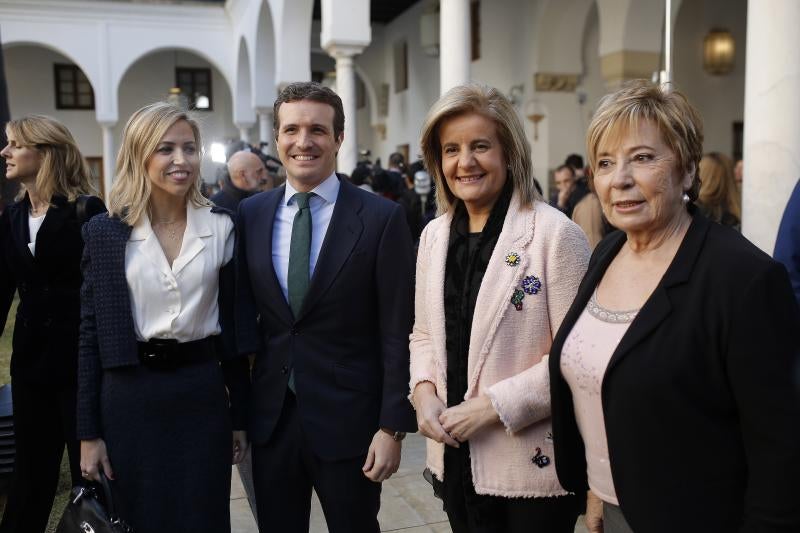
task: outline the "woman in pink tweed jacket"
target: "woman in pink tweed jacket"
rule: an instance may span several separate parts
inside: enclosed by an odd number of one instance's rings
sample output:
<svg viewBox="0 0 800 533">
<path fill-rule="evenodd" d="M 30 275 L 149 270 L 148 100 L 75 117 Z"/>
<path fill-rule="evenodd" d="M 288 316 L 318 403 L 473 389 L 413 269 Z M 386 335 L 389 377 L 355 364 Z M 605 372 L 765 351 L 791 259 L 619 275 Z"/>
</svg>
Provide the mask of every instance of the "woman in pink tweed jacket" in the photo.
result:
<svg viewBox="0 0 800 533">
<path fill-rule="evenodd" d="M 589 244 L 578 226 L 544 202 L 535 188 L 529 146 L 513 107 L 498 90 L 474 85 L 453 88 L 431 108 L 423 128 L 422 149 L 427 167 L 435 179 L 440 216 L 429 224 L 421 236 L 417 265 L 415 322 L 411 338 L 411 400 L 415 407 L 420 430 L 428 439 L 427 467 L 434 475 L 434 489 L 442 497 L 454 532 L 512 532 L 521 531 L 572 532 L 581 503 L 560 486 L 555 472 L 550 420 L 550 399 L 547 355 L 553 338 L 576 293 L 588 263 Z"/>
</svg>

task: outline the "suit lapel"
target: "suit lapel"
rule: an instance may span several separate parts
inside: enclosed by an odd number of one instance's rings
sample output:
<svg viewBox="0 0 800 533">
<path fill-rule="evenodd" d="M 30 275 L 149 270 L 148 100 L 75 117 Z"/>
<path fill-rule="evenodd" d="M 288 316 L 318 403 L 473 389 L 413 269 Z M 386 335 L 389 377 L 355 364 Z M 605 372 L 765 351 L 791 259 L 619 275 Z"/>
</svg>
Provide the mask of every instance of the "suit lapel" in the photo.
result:
<svg viewBox="0 0 800 533">
<path fill-rule="evenodd" d="M 28 267 L 33 268 L 33 262 L 34 258 L 28 246 L 29 238 L 28 212 L 29 208 L 29 203 L 26 196 L 24 200 L 8 207 L 10 213 L 11 225 L 13 229 L 13 235 L 14 243 L 18 250 L 20 257 Z"/>
<path fill-rule="evenodd" d="M 476 311 L 471 330 L 468 360 L 468 373 L 470 377 L 467 396 L 470 395 L 477 382 L 499 325 L 504 315 L 512 305 L 510 301 L 513 293 L 519 287 L 528 267 L 527 247 L 532 242 L 534 233 L 535 208 L 522 211 L 518 194 L 512 196 L 499 238 L 492 254 L 481 284 L 475 306 Z M 512 253 L 519 255 L 519 263 L 512 267 L 506 263 L 506 256 Z M 489 317 L 488 320 L 475 320 L 479 316 Z"/>
<path fill-rule="evenodd" d="M 258 258 L 255 263 L 265 270 L 263 284 L 267 292 L 264 299 L 283 319 L 287 324 L 291 324 L 294 320 L 291 310 L 281 288 L 273 265 L 272 252 L 274 223 L 277 209 L 284 197 L 286 186 L 282 186 L 273 193 L 266 195 L 256 214 L 254 222 L 250 224 L 248 230 L 257 234 L 249 239 L 248 245 L 251 249 L 249 256 Z"/>
<path fill-rule="evenodd" d="M 349 184 L 346 180 L 340 179 L 340 188 L 332 216 L 321 248 L 319 257 L 302 306 L 298 320 L 307 314 L 322 297 L 333 282 L 345 263 L 359 239 L 363 230 L 363 224 L 359 215 L 362 204 L 355 191 L 355 187 Z"/>
<path fill-rule="evenodd" d="M 66 198 L 62 196 L 53 196 L 51 206 L 48 210 L 44 220 L 37 234 L 36 243 L 36 259 L 44 261 L 47 256 L 49 251 L 57 246 L 59 237 L 60 230 L 68 221 L 71 211 L 70 206 Z"/>
<path fill-rule="evenodd" d="M 664 275 L 651 296 L 647 300 L 621 340 L 610 360 L 606 372 L 610 372 L 631 350 L 661 324 L 670 314 L 672 307 L 669 296 L 670 289 L 688 281 L 697 258 L 702 248 L 709 225 L 709 221 L 701 215 L 695 214 L 692 222 L 676 254 Z M 601 277 L 608 265 L 609 261 L 601 273 Z"/>
</svg>

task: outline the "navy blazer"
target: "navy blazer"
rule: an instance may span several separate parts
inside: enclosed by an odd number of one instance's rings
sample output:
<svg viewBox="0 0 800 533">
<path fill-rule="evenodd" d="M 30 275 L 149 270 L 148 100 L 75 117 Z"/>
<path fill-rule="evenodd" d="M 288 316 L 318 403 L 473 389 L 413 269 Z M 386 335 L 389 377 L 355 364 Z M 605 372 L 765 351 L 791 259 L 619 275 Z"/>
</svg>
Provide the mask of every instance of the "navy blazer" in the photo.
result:
<svg viewBox="0 0 800 533">
<path fill-rule="evenodd" d="M 800 477 L 800 392 L 792 374 L 800 367 L 800 315 L 784 268 L 732 229 L 715 224 L 697 212 L 671 264 L 615 349 L 603 378 L 601 395 L 613 482 L 623 512 L 632 529 L 638 533 L 707 532 L 800 532 L 800 498 L 795 484 Z M 597 246 L 575 300 L 562 323 L 551 348 L 550 361 L 553 430 L 557 472 L 561 484 L 570 491 L 583 492 L 587 487 L 585 451 L 576 423 L 571 392 L 560 370 L 562 346 L 604 273 L 625 242 L 626 234 L 616 231 Z"/>
<path fill-rule="evenodd" d="M 100 389 L 103 370 L 139 364 L 138 349 L 125 270 L 125 250 L 132 228 L 118 218 L 101 215 L 91 219 L 83 228 L 83 236 L 86 243 L 81 264 L 84 280 L 81 290 L 81 312 L 78 372 L 78 439 L 87 440 L 103 436 L 100 418 Z M 234 428 L 243 429 L 246 418 L 246 406 L 249 383 L 247 377 L 247 358 L 238 357 L 233 330 L 233 308 L 234 268 L 232 260 L 220 270 L 219 303 L 222 338 L 218 346 L 218 354 L 223 363 L 223 370 L 229 391 Z M 222 208 L 212 206 L 212 212 L 231 216 L 230 212 Z"/>
<path fill-rule="evenodd" d="M 78 220 L 75 201 L 68 201 L 66 197 L 55 195 L 37 234 L 35 256 L 31 254 L 28 244 L 30 239 L 28 219 L 30 204 L 27 194 L 22 200 L 8 206 L 0 218 L 0 332 L 3 331 L 15 290 L 19 293 L 20 301 L 17 311 L 12 344 L 11 374 L 15 380 L 46 384 L 59 384 L 75 386 L 77 373 L 78 337 L 80 314 L 79 292 L 82 280 L 80 269 L 80 261 L 83 248 L 80 224 L 86 220 Z M 87 215 L 91 216 L 106 211 L 103 203 L 98 197 L 88 196 L 85 205 Z"/>
<path fill-rule="evenodd" d="M 285 186 L 241 201 L 237 218 L 237 341 L 241 353 L 257 353 L 252 375 L 252 394 L 249 429 L 251 441 L 261 444 L 269 440 L 281 413 L 291 365 L 294 370 L 299 415 L 304 429 L 311 438 L 314 452 L 326 461 L 365 455 L 375 432 L 382 426 L 397 431 L 416 431 L 415 416 L 408 400 L 409 362 L 408 340 L 412 324 L 413 247 L 401 206 L 364 191 L 343 180 L 309 288 L 298 317 L 294 317 L 276 278 L 272 260 L 272 235 L 276 209 L 284 196 Z"/>
</svg>

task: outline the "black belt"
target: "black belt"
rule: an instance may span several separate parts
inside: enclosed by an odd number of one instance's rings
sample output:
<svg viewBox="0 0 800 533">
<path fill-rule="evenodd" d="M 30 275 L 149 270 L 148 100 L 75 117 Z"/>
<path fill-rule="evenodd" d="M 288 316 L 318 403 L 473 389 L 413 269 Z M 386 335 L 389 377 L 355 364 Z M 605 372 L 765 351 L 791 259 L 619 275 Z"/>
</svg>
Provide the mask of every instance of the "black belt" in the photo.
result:
<svg viewBox="0 0 800 533">
<path fill-rule="evenodd" d="M 216 348 L 219 336 L 210 336 L 203 339 L 181 343 L 174 339 L 152 339 L 146 342 L 138 342 L 138 355 L 141 363 L 145 366 L 162 369 L 172 369 L 184 366 L 201 363 L 216 358 Z"/>
</svg>

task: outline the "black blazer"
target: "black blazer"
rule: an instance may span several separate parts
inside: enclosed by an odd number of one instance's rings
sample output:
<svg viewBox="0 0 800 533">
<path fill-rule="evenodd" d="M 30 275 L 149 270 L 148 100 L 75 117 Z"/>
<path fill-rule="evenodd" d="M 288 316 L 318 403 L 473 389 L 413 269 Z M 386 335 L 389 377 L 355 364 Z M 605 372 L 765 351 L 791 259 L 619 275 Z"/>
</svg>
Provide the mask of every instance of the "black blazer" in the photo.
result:
<svg viewBox="0 0 800 533">
<path fill-rule="evenodd" d="M 272 262 L 272 235 L 276 208 L 284 196 L 285 186 L 241 201 L 237 225 L 237 340 L 241 353 L 257 353 L 252 374 L 249 433 L 251 440 L 262 445 L 269 439 L 281 413 L 291 364 L 294 368 L 299 413 L 305 433 L 310 434 L 315 454 L 328 461 L 366 454 L 374 433 L 382 426 L 397 431 L 416 431 L 416 420 L 407 398 L 409 377 L 409 336 L 412 324 L 413 249 L 409 232 L 401 206 L 359 189 L 341 178 L 339 194 L 300 315 L 294 317 L 277 280 Z"/>
<path fill-rule="evenodd" d="M 77 373 L 78 333 L 80 315 L 79 291 L 82 279 L 79 265 L 83 247 L 80 224 L 76 214 L 76 201 L 69 202 L 64 196 L 54 196 L 37 235 L 35 258 L 27 247 L 30 239 L 28 219 L 30 204 L 27 194 L 22 200 L 7 207 L 0 218 L 0 332 L 3 331 L 15 291 L 19 291 L 20 301 L 17 312 L 12 344 L 11 374 L 13 378 L 35 383 L 57 383 L 75 385 Z M 98 197 L 88 197 L 85 204 L 87 217 L 106 211 L 103 203 Z"/>
<path fill-rule="evenodd" d="M 83 234 L 86 244 L 81 264 L 84 280 L 81 290 L 81 311 L 78 376 L 77 437 L 86 440 L 103 436 L 100 418 L 100 391 L 103 370 L 139 364 L 138 349 L 125 270 L 125 250 L 132 228 L 116 217 L 96 216 L 83 227 Z M 232 260 L 220 270 L 219 299 L 219 318 L 222 334 L 218 349 L 231 401 L 231 413 L 235 429 L 244 429 L 246 416 L 246 402 L 249 385 L 247 377 L 248 367 L 247 360 L 237 356 L 233 331 L 233 310 L 234 268 Z M 214 206 L 210 211 L 226 216 L 232 216 L 228 210 Z"/>
<path fill-rule="evenodd" d="M 791 291 L 785 269 L 733 230 L 694 214 L 691 225 L 664 277 L 635 318 L 611 358 L 602 383 L 602 402 L 614 485 L 623 513 L 636 533 L 675 532 L 800 531 L 800 493 L 796 487 L 800 474 L 800 392 L 792 376 L 800 367 L 800 313 Z M 550 358 L 553 427 L 557 472 L 562 486 L 577 493 L 587 489 L 585 451 L 575 420 L 571 392 L 560 371 L 560 357 L 563 344 L 605 271 L 627 238 L 623 232 L 614 232 L 597 246 L 575 300 L 553 342 Z"/>
</svg>

